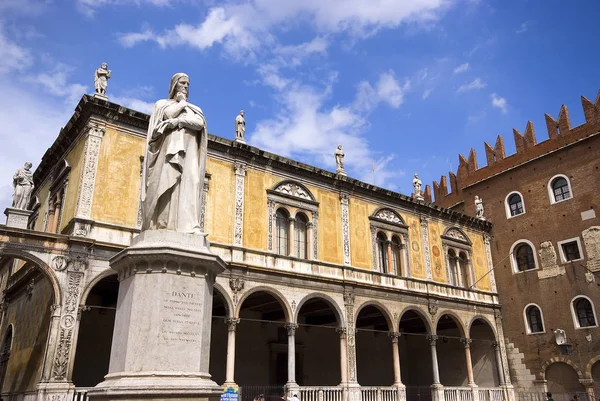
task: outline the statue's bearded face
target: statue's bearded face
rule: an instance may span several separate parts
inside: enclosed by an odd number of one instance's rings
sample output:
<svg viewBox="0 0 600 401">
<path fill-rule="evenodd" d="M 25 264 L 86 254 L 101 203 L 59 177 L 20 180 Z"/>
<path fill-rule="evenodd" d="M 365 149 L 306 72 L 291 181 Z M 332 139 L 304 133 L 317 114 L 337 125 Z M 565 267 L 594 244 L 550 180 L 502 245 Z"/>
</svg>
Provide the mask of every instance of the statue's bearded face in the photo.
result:
<svg viewBox="0 0 600 401">
<path fill-rule="evenodd" d="M 189 78 L 185 77 L 181 77 L 177 82 L 176 87 L 176 93 L 184 93 L 187 99 L 188 94 L 189 82 Z"/>
</svg>

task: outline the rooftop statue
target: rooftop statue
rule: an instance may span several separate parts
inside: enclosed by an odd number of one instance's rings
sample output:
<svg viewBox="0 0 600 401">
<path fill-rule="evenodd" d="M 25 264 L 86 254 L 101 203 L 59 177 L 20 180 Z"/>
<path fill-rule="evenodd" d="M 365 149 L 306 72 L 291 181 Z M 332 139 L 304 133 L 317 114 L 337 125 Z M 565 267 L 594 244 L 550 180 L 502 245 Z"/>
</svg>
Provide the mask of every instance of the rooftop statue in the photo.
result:
<svg viewBox="0 0 600 401">
<path fill-rule="evenodd" d="M 208 143 L 206 121 L 201 108 L 187 102 L 190 79 L 185 73 L 176 73 L 171 80 L 168 99 L 163 99 L 156 102 L 149 122 L 142 190 L 142 230 L 165 229 L 185 233 L 201 234 L 200 217 L 202 206 L 201 192 L 203 187 Z"/>
<path fill-rule="evenodd" d="M 245 127 L 246 123 L 244 118 L 244 114 L 245 114 L 244 110 L 241 110 L 239 114 L 236 118 L 235 121 L 235 125 L 236 135 L 235 140 L 241 142 L 245 142 L 244 136 L 245 134 Z"/>
<path fill-rule="evenodd" d="M 33 174 L 30 170 L 32 166 L 32 163 L 26 162 L 23 168 L 17 170 L 13 177 L 13 183 L 14 191 L 12 207 L 18 209 L 27 210 L 34 187 L 33 178 Z"/>
<path fill-rule="evenodd" d="M 96 69 L 94 80 L 95 94 L 102 96 L 106 96 L 106 92 L 108 80 L 111 76 L 111 72 L 108 68 L 107 63 L 103 62 L 100 68 Z"/>
</svg>

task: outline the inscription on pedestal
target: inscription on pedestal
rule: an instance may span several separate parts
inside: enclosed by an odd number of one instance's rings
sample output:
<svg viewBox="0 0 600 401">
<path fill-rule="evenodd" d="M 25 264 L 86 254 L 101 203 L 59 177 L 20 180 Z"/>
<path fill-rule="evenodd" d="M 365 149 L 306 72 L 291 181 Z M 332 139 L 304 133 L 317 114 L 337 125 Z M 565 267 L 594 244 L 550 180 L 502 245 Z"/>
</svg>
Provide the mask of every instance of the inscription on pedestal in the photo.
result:
<svg viewBox="0 0 600 401">
<path fill-rule="evenodd" d="M 191 292 L 171 291 L 167 291 L 163 299 L 162 312 L 163 317 L 161 321 L 161 336 L 164 341 L 171 343 L 175 342 L 182 343 L 200 343 L 201 339 L 201 334 L 202 304 L 199 294 Z"/>
</svg>

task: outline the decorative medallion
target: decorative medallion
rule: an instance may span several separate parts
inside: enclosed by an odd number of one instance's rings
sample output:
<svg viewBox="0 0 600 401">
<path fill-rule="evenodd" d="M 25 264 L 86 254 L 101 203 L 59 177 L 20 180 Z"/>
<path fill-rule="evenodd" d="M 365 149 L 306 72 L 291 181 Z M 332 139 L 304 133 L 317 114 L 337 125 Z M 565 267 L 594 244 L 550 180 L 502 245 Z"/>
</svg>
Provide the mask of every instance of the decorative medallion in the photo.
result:
<svg viewBox="0 0 600 401">
<path fill-rule="evenodd" d="M 68 260 L 66 257 L 62 256 L 55 256 L 52 260 L 51 265 L 53 269 L 57 271 L 61 271 L 65 270 L 68 264 Z"/>
<path fill-rule="evenodd" d="M 411 244 L 411 247 L 414 252 L 420 252 L 420 246 L 418 242 L 417 241 L 413 241 Z"/>
<path fill-rule="evenodd" d="M 441 253 L 439 247 L 437 245 L 433 245 L 432 248 L 432 254 L 435 256 L 433 257 L 439 258 Z"/>
</svg>

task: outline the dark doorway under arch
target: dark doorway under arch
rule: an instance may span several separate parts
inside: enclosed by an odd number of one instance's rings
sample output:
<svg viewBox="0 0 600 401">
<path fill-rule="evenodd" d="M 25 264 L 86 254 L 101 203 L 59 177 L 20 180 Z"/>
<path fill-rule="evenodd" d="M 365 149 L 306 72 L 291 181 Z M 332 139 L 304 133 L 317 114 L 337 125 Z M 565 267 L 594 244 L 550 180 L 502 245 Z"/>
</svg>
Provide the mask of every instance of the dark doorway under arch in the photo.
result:
<svg viewBox="0 0 600 401">
<path fill-rule="evenodd" d="M 409 310 L 402 315 L 399 326 L 400 335 L 399 340 L 400 362 L 402 381 L 406 387 L 406 392 L 407 400 L 423 401 L 427 401 L 431 400 L 431 389 L 430 387 L 433 382 L 433 372 L 432 367 L 431 348 L 427 336 L 429 333 L 429 329 L 425 319 L 417 312 L 413 310 Z"/>
<path fill-rule="evenodd" d="M 356 352 L 357 380 L 363 386 L 389 386 L 393 384 L 394 380 L 394 373 L 392 349 L 392 343 L 389 333 L 391 330 L 384 314 L 379 307 L 372 305 L 368 305 L 360 310 L 357 317 L 356 324 L 357 331 L 356 336 Z"/>
</svg>

